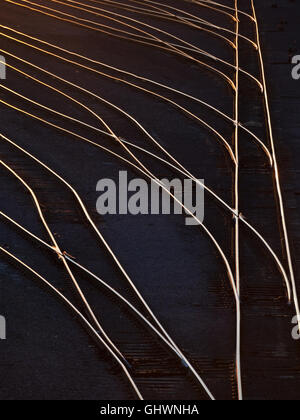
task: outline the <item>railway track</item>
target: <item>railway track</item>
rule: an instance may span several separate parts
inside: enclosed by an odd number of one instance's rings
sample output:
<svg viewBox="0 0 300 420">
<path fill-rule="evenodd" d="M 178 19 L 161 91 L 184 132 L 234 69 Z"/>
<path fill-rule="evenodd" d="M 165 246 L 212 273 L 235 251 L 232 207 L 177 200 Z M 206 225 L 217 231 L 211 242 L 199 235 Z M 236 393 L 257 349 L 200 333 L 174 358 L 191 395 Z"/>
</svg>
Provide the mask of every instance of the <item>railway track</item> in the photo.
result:
<svg viewBox="0 0 300 420">
<path fill-rule="evenodd" d="M 0 213 L 3 223 L 4 237 L 15 237 L 0 247 L 7 262 L 11 260 L 41 282 L 67 305 L 91 333 L 103 356 L 103 345 L 111 358 L 104 362 L 117 364 L 115 375 L 127 380 L 131 398 L 226 398 L 243 399 L 243 382 L 247 380 L 247 349 L 241 348 L 241 335 L 248 338 L 248 329 L 242 315 L 251 318 L 253 310 L 269 301 L 276 317 L 299 314 L 297 290 L 279 174 L 258 20 L 254 2 L 170 1 L 165 3 L 150 1 L 61 1 L 55 0 L 19 1 L 3 0 L 4 18 L 0 23 L 1 55 L 5 56 L 8 76 L 1 86 L 1 103 L 8 122 L 1 133 L 3 179 L 8 180 L 3 193 L 3 199 L 13 189 L 18 205 L 8 199 Z M 113 177 L 124 168 L 133 176 L 141 176 L 148 181 L 153 180 L 168 193 L 160 178 L 174 176 L 187 177 L 198 183 L 204 178 L 207 204 L 205 221 L 195 228 L 184 231 L 179 218 L 101 217 L 94 212 L 93 193 L 98 178 Z M 272 341 L 278 332 L 271 319 L 266 327 Z M 181 201 L 169 192 L 172 199 L 189 212 Z M 26 16 L 26 23 L 17 26 L 18 17 Z M 19 213 L 24 208 L 31 212 L 23 218 Z M 253 297 L 256 306 L 248 305 Z"/>
</svg>

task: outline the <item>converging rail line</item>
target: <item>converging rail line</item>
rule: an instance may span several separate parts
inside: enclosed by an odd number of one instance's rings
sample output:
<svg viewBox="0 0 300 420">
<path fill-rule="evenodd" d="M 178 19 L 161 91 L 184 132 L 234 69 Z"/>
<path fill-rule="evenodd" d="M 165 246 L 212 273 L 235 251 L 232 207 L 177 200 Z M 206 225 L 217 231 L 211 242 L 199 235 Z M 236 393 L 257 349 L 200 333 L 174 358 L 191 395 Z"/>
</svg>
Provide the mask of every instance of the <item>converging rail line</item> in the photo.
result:
<svg viewBox="0 0 300 420">
<path fill-rule="evenodd" d="M 232 102 L 232 115 L 221 102 L 217 107 L 198 92 L 189 93 L 184 87 L 179 89 L 161 80 L 158 74 L 148 77 L 140 73 L 129 71 L 122 62 L 117 66 L 67 47 L 61 43 L 48 42 L 44 35 L 33 35 L 21 29 L 22 25 L 9 26 L 0 20 L 0 36 L 11 48 L 3 46 L 0 51 L 5 60 L 0 62 L 13 75 L 32 85 L 33 89 L 41 88 L 71 105 L 63 112 L 43 100 L 37 100 L 15 87 L 8 77 L 0 83 L 1 98 L 0 102 L 3 106 L 64 136 L 113 157 L 121 168 L 129 168 L 142 175 L 145 180 L 154 182 L 199 224 L 199 235 L 204 234 L 213 246 L 227 276 L 235 309 L 235 345 L 234 380 L 239 401 L 246 395 L 243 389 L 243 365 L 247 364 L 241 346 L 241 336 L 243 332 L 241 250 L 244 240 L 241 234 L 242 226 L 255 237 L 256 245 L 266 251 L 276 267 L 286 289 L 287 303 L 292 302 L 300 324 L 300 310 L 279 171 L 260 36 L 260 28 L 254 0 L 249 0 L 248 10 L 244 10 L 238 0 L 229 2 L 202 0 L 178 0 L 163 2 L 148 0 L 81 0 L 1 0 L 6 4 L 52 22 L 63 24 L 67 31 L 70 26 L 81 36 L 81 31 L 88 31 L 95 36 L 103 36 L 173 57 L 184 63 L 197 69 L 199 76 L 224 85 Z M 59 173 L 39 157 L 20 145 L 15 137 L 7 133 L 4 122 L 0 134 L 0 142 L 9 146 L 44 170 L 70 192 L 81 212 L 82 219 L 96 236 L 100 251 L 103 246 L 135 297 L 132 301 L 103 279 L 101 274 L 85 266 L 78 255 L 71 257 L 68 250 L 61 247 L 47 218 L 38 193 L 27 179 L 9 162 L 1 156 L 0 164 L 31 196 L 34 208 L 49 239 L 49 243 L 38 236 L 28 227 L 0 209 L 0 218 L 29 239 L 51 251 L 54 257 L 58 257 L 62 268 L 70 279 L 85 310 L 79 308 L 28 262 L 1 244 L 0 250 L 4 255 L 24 268 L 62 300 L 106 350 L 124 373 L 137 399 L 144 399 L 143 389 L 139 385 L 127 356 L 102 323 L 81 287 L 73 269 L 77 268 L 88 278 L 92 278 L 121 302 L 153 335 L 158 345 L 163 344 L 168 351 L 189 373 L 210 400 L 221 398 L 207 382 L 205 375 L 176 341 L 153 310 L 120 256 L 109 243 L 77 189 L 64 175 Z M 83 82 L 74 82 L 72 77 L 61 76 L 60 69 L 64 65 L 83 73 L 87 79 L 93 77 L 125 87 L 154 101 L 158 101 L 178 114 L 186 116 L 196 127 L 206 132 L 211 146 L 221 148 L 232 172 L 232 203 L 222 197 L 216 188 L 199 181 L 196 175 L 172 152 L 172 144 L 156 135 L 155 125 L 150 128 L 127 108 L 119 105 L 97 89 L 88 88 Z M 247 208 L 242 208 L 240 197 L 241 188 L 240 153 L 245 144 L 255 145 L 265 160 L 269 176 L 274 178 L 274 199 L 278 204 L 279 223 L 278 230 L 283 232 L 282 250 L 287 260 L 287 265 L 268 237 L 262 233 L 263 229 L 247 217 Z M 155 169 L 157 163 L 181 176 L 185 176 L 203 188 L 216 205 L 220 206 L 232 220 L 232 250 L 226 249 L 214 231 L 198 218 L 160 181 Z M 268 141 L 241 121 L 241 83 L 246 80 L 257 93 L 266 110 L 265 124 L 268 135 Z M 183 28 L 186 34 L 202 34 L 230 52 L 231 60 L 197 41 L 179 34 L 178 28 Z M 138 143 L 131 133 L 124 136 L 106 115 L 116 115 L 136 130 L 136 136 L 145 140 L 145 147 Z M 241 50 L 248 48 L 256 57 L 260 75 L 256 75 L 242 65 L 240 58 Z M 69 114 L 74 107 L 87 116 L 89 120 Z M 39 64 L 37 57 L 51 60 L 49 68 Z M 245 26 L 253 33 L 253 37 L 242 33 Z M 211 122 L 216 117 L 222 124 Z M 101 105 L 99 109 L 89 102 Z M 102 137 L 108 140 L 101 145 Z M 103 313 L 101 319 L 108 315 Z"/>
</svg>

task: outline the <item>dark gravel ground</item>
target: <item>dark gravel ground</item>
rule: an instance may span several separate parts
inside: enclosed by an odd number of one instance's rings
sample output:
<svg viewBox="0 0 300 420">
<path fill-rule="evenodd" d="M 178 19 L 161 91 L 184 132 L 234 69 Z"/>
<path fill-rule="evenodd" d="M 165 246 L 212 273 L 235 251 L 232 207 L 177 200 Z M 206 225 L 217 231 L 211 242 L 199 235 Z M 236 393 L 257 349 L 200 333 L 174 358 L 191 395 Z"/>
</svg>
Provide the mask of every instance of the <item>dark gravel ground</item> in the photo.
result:
<svg viewBox="0 0 300 420">
<path fill-rule="evenodd" d="M 218 400 L 237 398 L 234 374 L 235 330 L 235 308 L 232 293 L 223 264 L 200 227 L 186 227 L 181 216 L 99 216 L 96 212 L 96 182 L 102 178 L 117 178 L 119 169 L 128 170 L 129 178 L 139 175 L 109 155 L 1 105 L 1 131 L 37 156 L 63 176 L 78 189 L 102 232 L 168 331 L 193 362 Z M 124 377 L 103 349 L 99 349 L 65 307 L 33 278 L 1 255 L 0 265 L 1 313 L 7 320 L 7 340 L 0 342 L 0 399 L 22 399 L 130 399 L 134 397 Z M 241 230 L 242 317 L 242 361 L 245 399 L 298 399 L 300 382 L 300 343 L 291 339 L 293 309 L 288 306 L 283 282 L 273 262 L 261 245 L 246 229 Z M 11 52 L 100 94 L 132 114 L 197 177 L 201 178 L 230 203 L 232 195 L 232 166 L 225 150 L 208 131 L 167 104 L 127 87 L 42 54 L 1 36 L 1 48 Z M 88 56 L 160 81 L 197 96 L 231 114 L 233 103 L 231 90 L 223 81 L 201 67 L 161 51 L 114 38 L 33 12 L 1 0 L 0 23 Z M 299 52 L 300 38 L 298 25 L 299 1 L 265 0 L 257 3 L 275 135 L 298 287 L 300 238 L 299 209 L 299 83 L 291 78 L 291 57 Z M 81 285 L 107 330 L 132 364 L 134 376 L 146 399 L 203 399 L 207 398 L 180 364 L 129 312 L 88 278 L 76 272 Z M 49 222 L 62 247 L 136 303 L 135 298 L 109 256 L 88 227 L 68 190 L 40 167 L 2 141 L 0 145 L 1 158 L 22 175 L 37 193 Z M 241 134 L 241 207 L 243 212 L 261 231 L 281 257 L 280 236 L 272 179 L 265 157 L 245 136 Z M 76 296 L 57 259 L 11 226 L 0 222 L 1 243 L 27 262 L 76 302 Z M 47 240 L 29 196 L 21 185 L 4 169 L 0 169 L 1 182 L 0 195 L 1 209 Z M 98 101 L 10 59 L 9 63 L 54 85 L 87 104 L 106 119 L 116 132 L 151 150 L 156 151 L 134 125 Z M 95 120 L 68 101 L 8 69 L 6 86 L 49 106 L 93 124 Z M 240 118 L 259 135 L 266 138 L 261 96 L 246 78 L 241 78 Z M 231 218 L 206 195 L 205 221 L 231 259 L 233 223 Z M 171 23 L 159 23 L 164 27 L 231 61 L 233 53 L 220 40 Z M 1 90 L 2 100 L 71 129 L 75 126 Z M 185 105 L 214 125 L 230 139 L 233 133 L 230 127 L 207 112 L 206 108 L 168 94 L 172 98 Z M 259 75 L 256 56 L 243 41 L 241 47 L 241 65 Z M 161 177 L 175 177 L 171 171 L 140 154 L 143 161 Z M 110 145 L 108 138 L 76 127 L 78 132 L 106 146 Z M 241 19 L 241 31 L 253 37 L 253 31 L 246 19 Z M 65 11 L 66 7 L 43 0 L 38 3 Z M 249 0 L 240 0 L 241 9 L 249 11 Z M 202 10 L 204 17 L 218 19 L 211 11 Z M 169 4 L 182 5 L 180 0 L 168 0 Z M 220 25 L 228 20 L 218 17 Z"/>
</svg>

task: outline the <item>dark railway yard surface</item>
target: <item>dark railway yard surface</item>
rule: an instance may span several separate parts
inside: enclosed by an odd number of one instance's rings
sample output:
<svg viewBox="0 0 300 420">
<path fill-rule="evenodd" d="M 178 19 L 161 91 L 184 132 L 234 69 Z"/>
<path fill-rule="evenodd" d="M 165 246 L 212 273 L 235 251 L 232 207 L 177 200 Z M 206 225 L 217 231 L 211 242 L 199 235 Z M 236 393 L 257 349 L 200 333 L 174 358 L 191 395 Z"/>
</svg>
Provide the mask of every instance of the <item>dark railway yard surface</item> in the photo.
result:
<svg viewBox="0 0 300 420">
<path fill-rule="evenodd" d="M 129 178 L 140 177 L 139 173 L 109 154 L 9 107 L 1 102 L 1 132 L 44 162 L 76 187 L 98 227 L 157 316 L 180 348 L 197 369 L 216 399 L 237 399 L 235 371 L 235 302 L 224 264 L 212 243 L 199 226 L 185 226 L 182 215 L 119 215 L 99 216 L 96 211 L 96 183 L 103 178 L 118 179 L 119 170 L 127 170 Z M 124 375 L 103 347 L 97 345 L 70 311 L 32 275 L 4 254 L 0 254 L 0 313 L 7 319 L 7 340 L 0 340 L 0 399 L 38 399 L 128 400 L 136 398 Z M 278 268 L 259 240 L 241 225 L 241 361 L 244 399 L 299 399 L 300 379 L 300 342 L 292 339 L 294 308 L 288 302 L 285 286 Z M 169 104 L 133 88 L 42 53 L 3 35 L 26 39 L 1 27 L 1 48 L 102 96 L 130 113 L 197 178 L 201 179 L 231 205 L 232 201 L 233 166 L 227 151 L 211 132 Z M 200 98 L 232 116 L 233 108 L 233 91 L 223 79 L 190 61 L 164 51 L 117 38 L 47 16 L 8 2 L 0 0 L 0 24 L 4 25 L 94 59 L 161 82 Z M 300 292 L 299 158 L 300 154 L 300 81 L 293 80 L 291 58 L 300 50 L 299 17 L 299 2 L 287 0 L 255 1 L 260 28 L 276 147 L 297 286 Z M 145 399 L 177 400 L 208 399 L 204 391 L 175 356 L 119 301 L 79 270 L 74 269 L 74 274 L 106 330 L 131 364 L 131 372 Z M 143 312 L 143 309 L 109 254 L 86 222 L 71 192 L 60 182 L 23 153 L 2 139 L 0 143 L 0 158 L 25 179 L 38 196 L 45 216 L 61 247 L 125 296 Z M 271 170 L 266 155 L 243 131 L 240 135 L 240 207 L 242 212 L 270 243 L 287 268 Z M 30 265 L 84 310 L 58 258 L 1 217 L 0 231 L 1 245 Z M 163 157 L 162 153 L 126 118 L 97 100 L 0 52 L 9 64 L 62 90 L 92 108 L 121 136 Z M 28 192 L 4 167 L 0 167 L 0 209 L 44 240 L 49 241 Z M 8 67 L 6 80 L 0 83 L 60 112 L 101 128 L 97 120 L 82 108 Z M 240 120 L 269 145 L 262 97 L 257 86 L 246 77 L 240 76 Z M 90 139 L 127 156 L 111 139 L 92 130 L 49 113 L 4 89 L 0 89 L 2 100 Z M 204 223 L 213 232 L 234 267 L 234 221 L 231 215 L 206 193 Z M 143 20 L 168 30 L 234 63 L 234 51 L 217 38 L 169 21 L 160 21 L 149 16 Z M 233 141 L 233 128 L 202 105 L 151 85 L 151 90 L 167 96 L 204 119 Z M 256 51 L 244 41 L 240 43 L 240 66 L 260 78 Z M 176 172 L 139 151 L 136 155 L 160 178 L 177 178 Z M 89 19 L 88 13 L 45 0 L 32 1 Z M 220 25 L 228 20 L 208 9 L 198 10 L 199 16 L 216 21 Z M 246 17 L 241 17 L 240 32 L 254 39 L 254 28 Z M 184 5 L 185 10 L 196 11 L 196 6 L 177 0 L 165 0 L 166 4 Z M 251 12 L 249 0 L 239 0 L 241 10 Z M 118 72 L 90 64 L 94 68 L 114 76 Z M 233 78 L 235 72 L 219 64 L 219 68 Z M 149 89 L 149 83 L 138 81 L 141 86 Z M 234 1 L 222 0 L 222 4 L 233 5 Z M 136 82 L 131 76 L 123 76 L 127 81 Z"/>
</svg>

